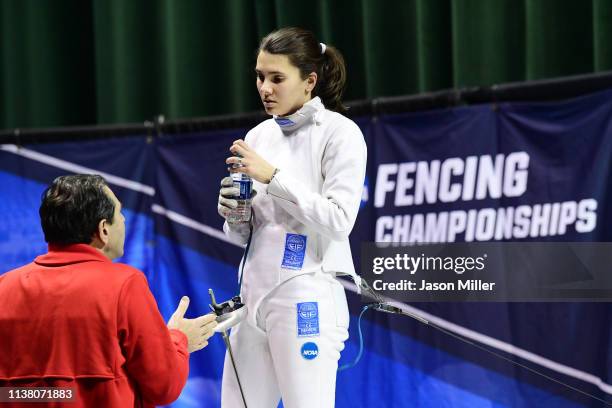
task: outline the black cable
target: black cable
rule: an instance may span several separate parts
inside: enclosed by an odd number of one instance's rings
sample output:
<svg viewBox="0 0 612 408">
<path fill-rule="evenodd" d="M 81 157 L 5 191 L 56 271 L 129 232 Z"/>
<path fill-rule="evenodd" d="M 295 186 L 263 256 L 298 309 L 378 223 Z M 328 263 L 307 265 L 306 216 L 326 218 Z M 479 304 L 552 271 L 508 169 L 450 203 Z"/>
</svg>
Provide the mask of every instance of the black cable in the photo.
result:
<svg viewBox="0 0 612 408">
<path fill-rule="evenodd" d="M 409 317 L 454 338 L 504 360 L 514 365 L 525 369 L 535 374 L 589 397 L 601 402 L 612 407 L 612 403 L 606 401 L 585 391 L 579 389 L 532 368 L 518 362 L 497 352 L 491 350 L 483 345 L 474 342 L 466 337 L 443 328 L 418 315 L 404 310 L 398 307 L 392 305 L 385 301 L 377 292 L 372 289 L 364 279 L 361 279 L 360 286 L 367 296 L 372 298 L 377 302 L 367 305 L 367 307 L 377 311 L 392 314 L 397 314 Z"/>
<path fill-rule="evenodd" d="M 535 374 L 580 393 L 586 396 L 602 402 L 608 406 L 612 406 L 612 403 L 606 401 L 585 391 L 579 389 L 552 377 L 532 368 L 518 362 L 512 359 L 490 349 L 482 345 L 476 343 L 468 339 L 463 336 L 445 329 L 419 316 L 418 319 L 415 315 L 406 312 L 400 308 L 396 308 L 400 312 L 386 312 L 389 313 L 398 314 L 410 317 L 439 331 L 465 343 L 473 346 L 492 355 L 502 359 L 514 365 L 525 369 Z M 374 306 L 373 309 L 379 311 L 384 311 L 386 310 L 381 310 Z"/>
<path fill-rule="evenodd" d="M 232 365 L 233 366 L 236 377 L 241 395 L 245 408 L 248 408 L 242 386 L 240 381 L 236 364 L 234 359 L 229 337 L 227 334 L 227 331 L 223 331 L 222 335 L 227 349 L 229 353 Z"/>
<path fill-rule="evenodd" d="M 393 306 L 385 302 L 380 302 L 368 305 L 371 309 L 382 312 L 393 314 L 398 314 L 403 316 L 407 316 L 433 328 L 441 332 L 465 343 L 473 346 L 492 355 L 502 359 L 514 365 L 525 369 L 535 374 L 580 393 L 586 396 L 602 402 L 608 406 L 612 406 L 612 403 L 606 401 L 585 391 L 579 389 L 516 361 L 492 350 L 484 346 L 474 342 L 463 336 L 443 328 L 422 317 L 412 313 L 407 312 L 399 307 Z M 375 297 L 379 298 L 377 293 Z"/>
</svg>

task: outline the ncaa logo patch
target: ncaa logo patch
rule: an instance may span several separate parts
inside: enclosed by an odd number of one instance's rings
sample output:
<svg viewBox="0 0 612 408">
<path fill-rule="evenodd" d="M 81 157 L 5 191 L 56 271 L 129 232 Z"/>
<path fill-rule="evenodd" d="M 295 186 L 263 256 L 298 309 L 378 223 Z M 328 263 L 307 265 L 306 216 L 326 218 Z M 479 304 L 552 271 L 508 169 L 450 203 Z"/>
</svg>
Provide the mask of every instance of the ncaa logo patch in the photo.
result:
<svg viewBox="0 0 612 408">
<path fill-rule="evenodd" d="M 315 359 L 318 355 L 319 354 L 318 347 L 315 342 L 307 342 L 302 345 L 301 350 L 301 354 L 304 359 L 309 360 Z"/>
</svg>

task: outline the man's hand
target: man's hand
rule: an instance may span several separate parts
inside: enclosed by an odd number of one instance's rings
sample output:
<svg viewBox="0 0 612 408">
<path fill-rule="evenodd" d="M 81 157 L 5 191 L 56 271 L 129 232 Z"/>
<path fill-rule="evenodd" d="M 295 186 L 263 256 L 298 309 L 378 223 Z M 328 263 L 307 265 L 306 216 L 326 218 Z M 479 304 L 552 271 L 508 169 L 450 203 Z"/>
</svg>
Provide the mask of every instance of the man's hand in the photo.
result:
<svg viewBox="0 0 612 408">
<path fill-rule="evenodd" d="M 185 313 L 189 305 L 190 300 L 187 296 L 183 296 L 176 310 L 171 317 L 166 326 L 170 329 L 177 329 L 184 333 L 188 339 L 188 351 L 191 353 L 200 350 L 208 345 L 208 340 L 214 333 L 213 331 L 217 324 L 215 320 L 216 316 L 213 312 L 193 319 L 184 318 Z"/>
</svg>

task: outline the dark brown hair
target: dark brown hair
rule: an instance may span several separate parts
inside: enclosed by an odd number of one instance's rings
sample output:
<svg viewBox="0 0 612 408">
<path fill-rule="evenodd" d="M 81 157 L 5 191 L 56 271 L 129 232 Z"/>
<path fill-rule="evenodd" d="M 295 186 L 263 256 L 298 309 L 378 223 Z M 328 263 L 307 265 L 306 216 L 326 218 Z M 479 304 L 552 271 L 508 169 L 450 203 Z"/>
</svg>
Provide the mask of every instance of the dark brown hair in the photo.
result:
<svg viewBox="0 0 612 408">
<path fill-rule="evenodd" d="M 70 175 L 56 178 L 50 186 L 43 192 L 41 205 L 39 211 L 42 227 L 47 243 L 62 244 L 91 243 L 93 236 L 97 230 L 100 221 L 105 218 L 111 225 L 113 222 L 115 205 L 104 189 L 107 184 L 100 175 Z"/>
<path fill-rule="evenodd" d="M 346 81 L 346 70 L 343 56 L 337 49 L 327 44 L 324 54 L 320 44 L 312 32 L 301 28 L 293 27 L 285 27 L 271 33 L 263 38 L 258 49 L 258 53 L 262 51 L 272 54 L 286 55 L 291 63 L 299 69 L 302 79 L 306 79 L 311 72 L 317 73 L 317 83 L 312 92 L 312 97 L 319 96 L 326 108 L 343 114 L 347 109 L 342 105 L 342 97 Z"/>
</svg>

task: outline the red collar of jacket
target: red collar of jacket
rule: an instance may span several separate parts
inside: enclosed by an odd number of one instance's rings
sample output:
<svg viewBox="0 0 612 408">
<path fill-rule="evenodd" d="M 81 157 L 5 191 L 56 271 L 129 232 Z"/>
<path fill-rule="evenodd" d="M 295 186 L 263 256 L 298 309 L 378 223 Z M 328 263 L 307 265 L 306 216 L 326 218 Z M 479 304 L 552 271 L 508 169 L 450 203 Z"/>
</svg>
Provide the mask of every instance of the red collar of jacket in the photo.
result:
<svg viewBox="0 0 612 408">
<path fill-rule="evenodd" d="M 87 244 L 74 244 L 66 245 L 48 244 L 48 253 L 35 258 L 34 262 L 39 265 L 44 266 L 59 266 L 90 261 L 111 262 L 101 251 Z"/>
</svg>

